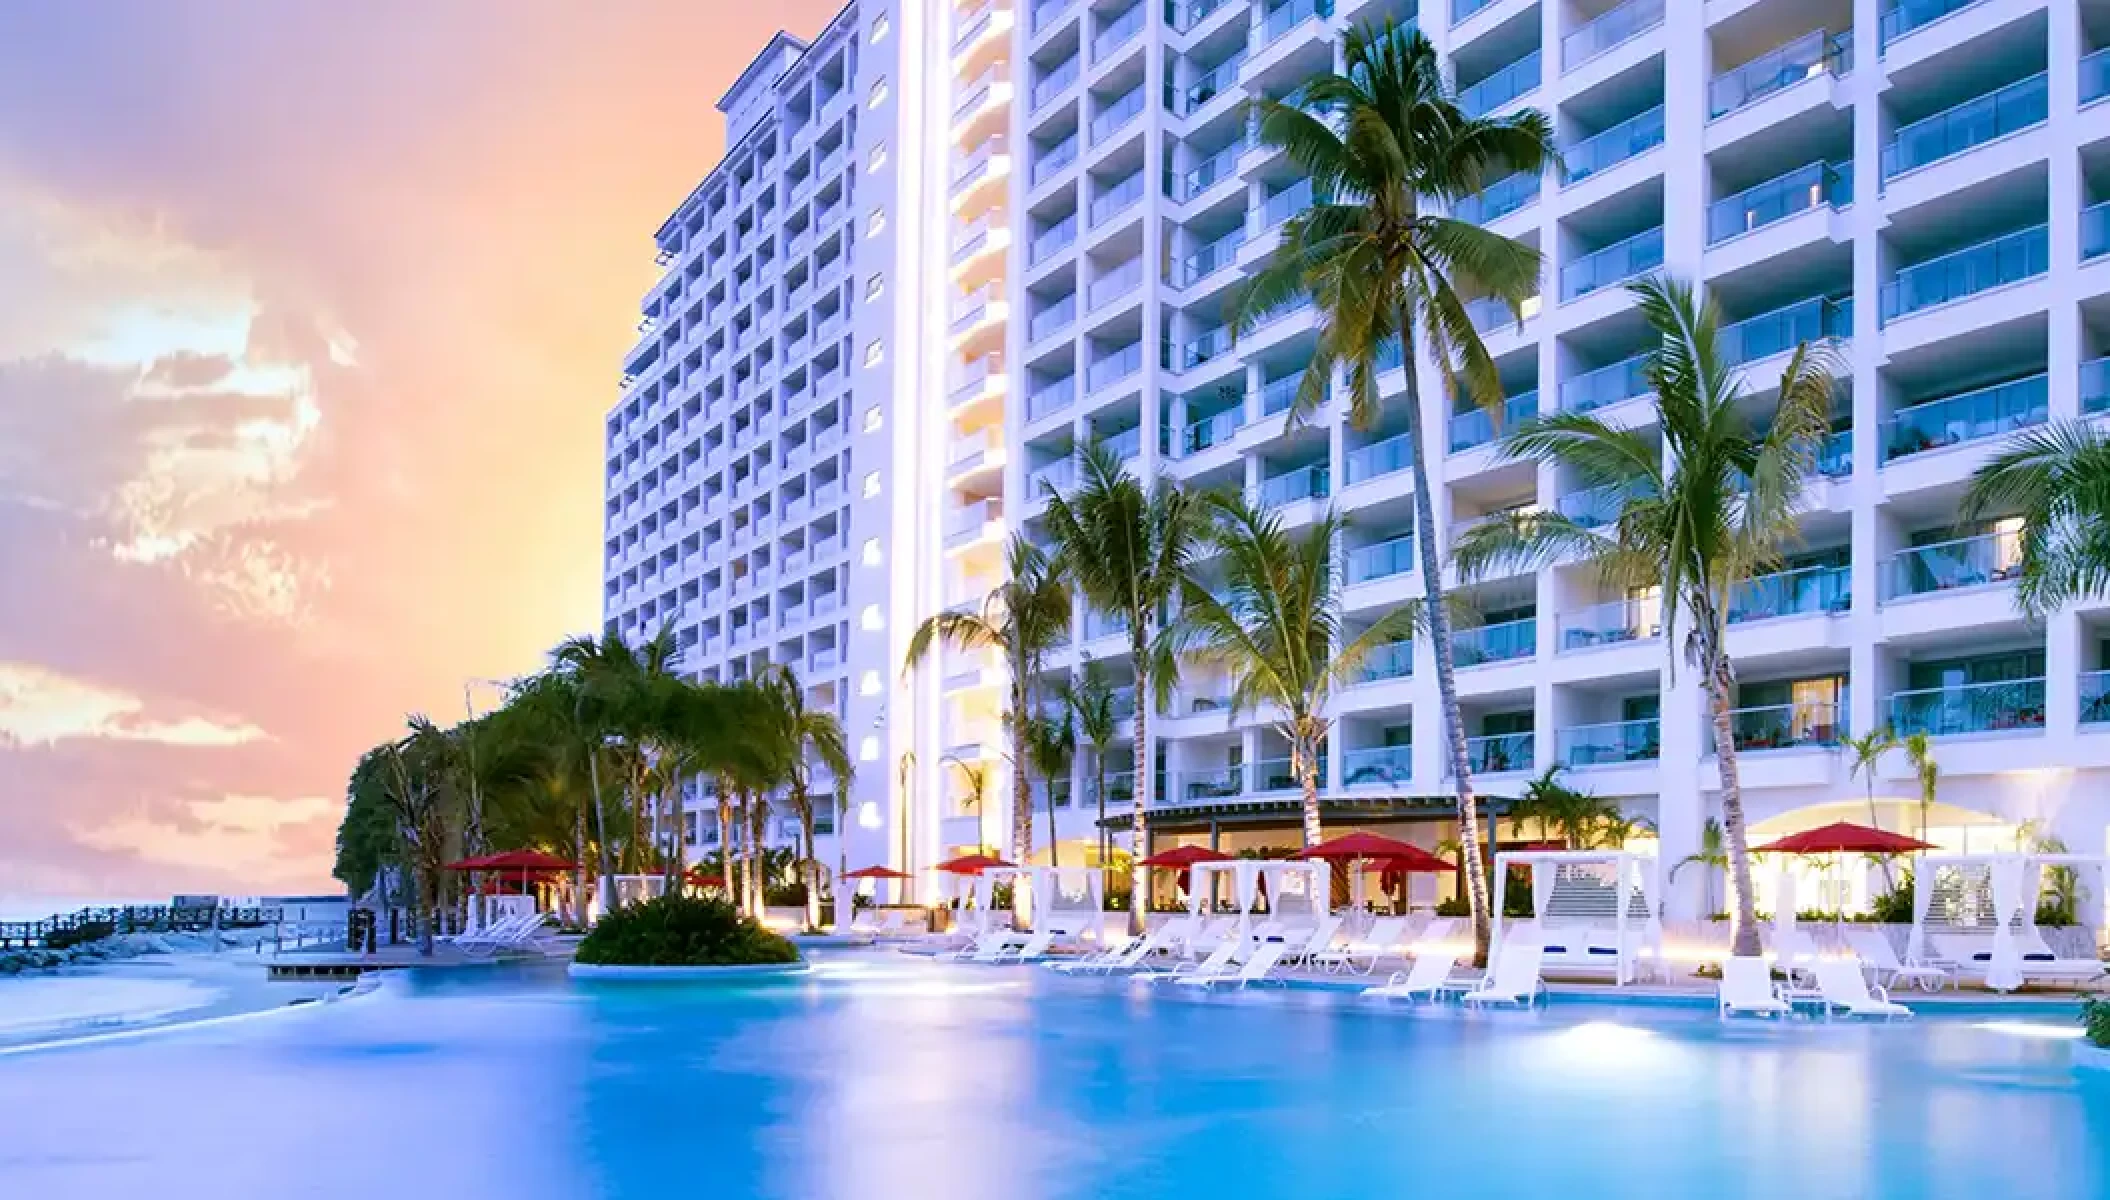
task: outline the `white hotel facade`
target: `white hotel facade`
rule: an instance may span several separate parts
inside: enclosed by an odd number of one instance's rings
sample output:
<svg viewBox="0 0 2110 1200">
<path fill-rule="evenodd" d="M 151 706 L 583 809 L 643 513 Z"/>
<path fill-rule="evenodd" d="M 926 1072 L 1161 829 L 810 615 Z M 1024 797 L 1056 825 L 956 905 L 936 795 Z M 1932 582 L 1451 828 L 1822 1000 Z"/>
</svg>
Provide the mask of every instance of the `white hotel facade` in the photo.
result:
<svg viewBox="0 0 2110 1200">
<path fill-rule="evenodd" d="M 1043 539 L 1046 489 L 1066 487 L 1078 444 L 1108 442 L 1144 477 L 1248 490 L 1299 524 L 1330 503 L 1343 510 L 1350 624 L 1420 595 L 1402 414 L 1360 431 L 1331 403 L 1310 427 L 1288 431 L 1282 414 L 1315 338 L 1310 309 L 1290 310 L 1234 344 L 1223 302 L 1311 194 L 1284 157 L 1252 142 L 1246 108 L 1338 63 L 1341 30 L 1382 17 L 1416 22 L 1444 55 L 1472 112 L 1537 107 L 1554 118 L 1566 171 L 1496 182 L 1465 214 L 1543 251 L 1542 290 L 1521 324 L 1489 310 L 1482 325 L 1516 416 L 1565 406 L 1648 427 L 1635 366 L 1647 332 L 1620 283 L 1657 268 L 1705 282 L 1762 410 L 1787 348 L 1802 338 L 1838 337 L 1845 387 L 1794 560 L 1736 598 L 1733 634 L 1746 805 L 1762 834 L 1870 815 L 1841 739 L 1882 725 L 1933 732 L 1942 775 L 1931 840 L 1968 849 L 2005 848 L 2026 820 L 2086 853 L 2110 849 L 2110 598 L 2032 623 L 2014 607 L 2012 522 L 1964 523 L 1958 503 L 1969 473 L 2016 428 L 2110 411 L 2110 0 L 1290 0 L 890 2 L 847 7 L 810 46 L 780 35 L 724 98 L 730 152 L 658 232 L 662 263 L 608 428 L 607 621 L 629 635 L 674 624 L 690 671 L 722 680 L 782 661 L 843 716 L 858 758 L 848 857 L 918 870 L 961 848 L 1004 845 L 1008 806 L 999 661 L 953 654 L 906 673 L 901 651 L 920 619 L 994 587 L 1008 531 Z M 1456 634 L 1460 686 L 1479 790 L 1507 797 L 1549 764 L 1655 824 L 1666 864 L 1695 850 L 1719 788 L 1695 678 L 1671 667 L 1651 599 L 1610 594 L 1583 568 L 1560 567 L 1464 588 L 1481 624 Z M 1226 720 L 1223 681 L 1191 673 L 1154 726 L 1156 844 L 1214 839 L 1225 848 L 1295 843 L 1285 744 L 1259 713 Z M 1324 770 L 1327 818 L 1433 844 L 1446 835 L 1439 707 L 1430 647 L 1403 643 L 1339 698 Z M 1585 518 L 1605 505 L 1555 469 L 1501 460 L 1485 414 L 1457 411 L 1419 363 L 1444 538 L 1491 512 L 1537 504 Z M 1097 841 L 1096 765 L 1083 749 L 1054 800 L 1061 852 L 1071 863 Z M 1083 609 L 1053 673 L 1093 660 L 1125 677 L 1119 631 Z M 1876 812 L 1889 828 L 1919 829 L 1918 794 L 1900 754 L 1877 769 Z M 1135 757 L 1124 730 L 1108 761 L 1110 812 L 1124 818 Z M 1687 877 L 1672 910 L 1701 904 Z"/>
</svg>

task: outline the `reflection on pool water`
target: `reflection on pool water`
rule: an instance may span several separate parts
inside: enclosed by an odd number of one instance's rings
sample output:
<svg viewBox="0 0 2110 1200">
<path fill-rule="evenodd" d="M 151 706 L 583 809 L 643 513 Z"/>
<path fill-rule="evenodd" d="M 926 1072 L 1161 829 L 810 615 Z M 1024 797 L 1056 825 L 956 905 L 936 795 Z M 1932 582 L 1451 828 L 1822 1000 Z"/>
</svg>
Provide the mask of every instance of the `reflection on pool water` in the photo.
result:
<svg viewBox="0 0 2110 1200">
<path fill-rule="evenodd" d="M 1034 968 L 975 968 L 869 954 L 822 960 L 804 977 L 726 985 L 575 985 L 547 967 L 401 977 L 377 996 L 242 1023 L 0 1060 L 0 1196 L 315 1197 L 851 1197 L 907 1198 L 1472 1196 L 2084 1198 L 2110 1196 L 2110 1077 L 2076 1075 L 2066 1042 L 2028 1034 L 2060 1028 L 2060 1017 L 1933 1017 L 1896 1025 L 1719 1023 L 1710 1009 L 1558 1001 L 1532 1014 L 1390 1009 L 1299 990 L 1196 998 L 1122 981 L 1066 980 Z"/>
</svg>

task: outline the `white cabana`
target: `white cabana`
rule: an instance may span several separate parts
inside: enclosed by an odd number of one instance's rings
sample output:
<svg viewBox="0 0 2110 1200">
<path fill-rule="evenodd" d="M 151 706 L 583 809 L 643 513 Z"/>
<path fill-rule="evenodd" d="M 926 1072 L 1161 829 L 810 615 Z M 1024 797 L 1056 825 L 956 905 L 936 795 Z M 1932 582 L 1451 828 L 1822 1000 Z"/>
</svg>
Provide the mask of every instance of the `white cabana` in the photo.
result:
<svg viewBox="0 0 2110 1200">
<path fill-rule="evenodd" d="M 1251 916 L 1264 896 L 1271 920 L 1287 924 L 1309 926 L 1328 913 L 1331 893 L 1331 869 L 1323 860 L 1234 859 L 1225 861 L 1197 863 L 1190 869 L 1189 910 L 1199 915 L 1205 898 L 1214 894 L 1214 881 L 1228 877 L 1239 918 L 1239 937 L 1251 936 Z"/>
<path fill-rule="evenodd" d="M 1655 903 L 1657 859 L 1624 851 L 1516 851 L 1498 853 L 1495 859 L 1496 900 L 1493 906 L 1490 961 L 1500 953 L 1505 930 L 1515 926 L 1502 917 L 1501 891 L 1511 867 L 1529 868 L 1535 915 L 1526 925 L 1545 947 L 1544 968 L 1551 973 L 1609 972 L 1617 985 L 1634 981 L 1642 964 L 1662 964 L 1662 930 Z"/>
<path fill-rule="evenodd" d="M 2050 948 L 2036 924 L 2036 913 L 2048 870 L 2073 870 L 2080 878 L 2081 899 L 2076 916 L 2093 933 L 2102 913 L 2106 858 L 2090 855 L 2009 853 L 1922 856 L 1915 871 L 1913 923 L 1907 948 L 1908 962 L 1931 958 L 1951 961 L 1967 972 L 1981 973 L 1988 989 L 2009 992 L 2029 982 L 2076 982 L 2101 976 L 2105 965 L 2093 954 L 2094 938 L 2089 938 L 2089 957 L 2059 955 Z M 2097 921 L 2089 921 L 2091 898 Z"/>
<path fill-rule="evenodd" d="M 1021 870 L 1024 879 L 1016 886 L 1018 898 L 1015 906 L 1026 928 L 1036 932 L 1051 930 L 1059 937 L 1073 940 L 1087 935 L 1096 940 L 1103 923 L 1103 902 L 1104 872 L 1098 868 L 1082 866 L 1062 867 L 1035 866 Z"/>
</svg>

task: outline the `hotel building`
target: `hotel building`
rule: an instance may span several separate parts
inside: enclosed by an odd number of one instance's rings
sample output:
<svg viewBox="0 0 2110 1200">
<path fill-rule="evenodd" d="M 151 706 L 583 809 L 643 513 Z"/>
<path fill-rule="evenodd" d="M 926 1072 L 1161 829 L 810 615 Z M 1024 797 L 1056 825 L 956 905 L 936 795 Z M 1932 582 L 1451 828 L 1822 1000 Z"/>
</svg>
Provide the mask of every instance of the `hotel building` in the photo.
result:
<svg viewBox="0 0 2110 1200">
<path fill-rule="evenodd" d="M 1746 374 L 1754 419 L 1797 341 L 1838 339 L 1840 399 L 1795 551 L 1781 573 L 1740 588 L 1731 613 L 1745 805 L 1760 834 L 1870 815 L 1869 782 L 1851 775 L 1846 736 L 1883 727 L 1931 733 L 1941 778 L 1929 839 L 1962 849 L 2006 848 L 2026 820 L 2084 853 L 2110 849 L 2110 599 L 2031 622 L 2013 602 L 2014 522 L 1963 520 L 1959 501 L 1969 474 L 2014 431 L 2110 408 L 2110 2 L 2062 0 L 1291 0 L 969 2 L 901 5 L 891 46 L 850 9 L 809 49 L 782 38 L 726 99 L 735 148 L 660 233 L 674 266 L 650 296 L 624 402 L 610 418 L 609 618 L 633 631 L 673 618 L 705 675 L 788 661 L 879 750 L 856 787 L 870 801 L 871 853 L 917 868 L 958 847 L 1005 844 L 1001 663 L 951 657 L 904 675 L 898 650 L 917 620 L 996 584 L 1007 530 L 1045 540 L 1045 495 L 1070 485 L 1079 444 L 1105 443 L 1145 478 L 1245 490 L 1297 525 L 1336 505 L 1351 521 L 1342 549 L 1351 626 L 1419 596 L 1402 368 L 1385 373 L 1387 413 L 1375 429 L 1349 427 L 1338 399 L 1297 430 L 1284 417 L 1316 334 L 1310 308 L 1292 307 L 1234 341 L 1224 301 L 1313 194 L 1286 158 L 1255 141 L 1248 106 L 1339 64 L 1342 30 L 1372 20 L 1413 21 L 1437 46 L 1470 113 L 1540 109 L 1554 121 L 1563 170 L 1495 181 L 1457 214 L 1526 241 L 1545 255 L 1540 292 L 1520 323 L 1492 303 L 1474 307 L 1507 393 L 1503 422 L 1562 407 L 1649 429 L 1655 418 L 1637 369 L 1649 335 L 1623 283 L 1658 269 L 1702 282 L 1723 313 L 1725 349 Z M 1547 766 L 1653 823 L 1665 864 L 1695 852 L 1720 788 L 1697 679 L 1665 647 L 1653 597 L 1608 593 L 1587 569 L 1559 566 L 1461 588 L 1477 619 L 1453 643 L 1476 783 L 1496 808 Z M 1191 671 L 1154 724 L 1155 836 L 1235 847 L 1295 844 L 1297 799 L 1283 742 L 1262 713 L 1227 718 L 1224 681 Z M 1447 771 L 1431 648 L 1401 642 L 1339 696 L 1324 768 L 1326 817 L 1431 844 L 1445 835 Z M 1450 401 L 1422 361 L 1421 435 L 1431 439 L 1440 537 L 1504 510 L 1537 505 L 1590 521 L 1611 508 L 1557 468 L 1503 460 L 1491 415 Z M 1052 797 L 1066 862 L 1099 838 L 1092 752 Z M 1053 674 L 1093 661 L 1122 682 L 1126 646 L 1113 622 L 1082 609 Z M 1918 786 L 1895 751 L 1875 768 L 1874 811 L 1888 828 L 1919 830 Z M 1123 829 L 1136 759 L 1124 725 L 1108 756 L 1108 804 Z M 1670 897 L 1674 913 L 1702 903 L 1689 877 Z M 851 494 L 814 510 L 822 478 Z M 883 542 L 877 570 L 855 552 L 869 537 Z"/>
</svg>

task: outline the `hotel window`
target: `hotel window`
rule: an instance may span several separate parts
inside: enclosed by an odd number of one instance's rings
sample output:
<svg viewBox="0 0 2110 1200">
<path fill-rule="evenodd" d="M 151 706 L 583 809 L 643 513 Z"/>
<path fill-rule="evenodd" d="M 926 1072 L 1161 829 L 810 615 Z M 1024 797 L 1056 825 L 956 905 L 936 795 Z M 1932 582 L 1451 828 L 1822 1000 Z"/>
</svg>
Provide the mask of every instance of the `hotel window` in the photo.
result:
<svg viewBox="0 0 2110 1200">
<path fill-rule="evenodd" d="M 869 41 L 874 44 L 884 41 L 890 32 L 890 20 L 887 14 L 882 13 L 875 18 L 870 28 Z"/>
<path fill-rule="evenodd" d="M 865 762 L 877 761 L 879 754 L 879 742 L 876 736 L 867 735 L 861 739 L 859 747 L 859 760 Z"/>
<path fill-rule="evenodd" d="M 863 416 L 863 430 L 868 433 L 879 431 L 883 423 L 883 411 L 880 406 L 875 404 L 867 407 Z"/>
<path fill-rule="evenodd" d="M 868 159 L 868 171 L 874 173 L 883 169 L 888 160 L 888 154 L 886 146 L 882 143 L 874 148 Z"/>
<path fill-rule="evenodd" d="M 860 694 L 864 696 L 877 695 L 881 689 L 881 682 L 878 670 L 867 670 L 862 673 L 860 681 Z"/>
<path fill-rule="evenodd" d="M 868 279 L 865 290 L 865 299 L 868 303 L 876 301 L 884 294 L 885 288 L 884 276 L 874 274 Z"/>
<path fill-rule="evenodd" d="M 864 356 L 864 365 L 868 368 L 877 366 L 884 361 L 884 350 L 882 341 L 874 340 L 868 344 Z"/>
<path fill-rule="evenodd" d="M 866 605 L 862 611 L 860 621 L 862 628 L 867 631 L 877 631 L 883 627 L 883 616 L 880 608 L 877 604 Z"/>
<path fill-rule="evenodd" d="M 886 79 L 882 77 L 873 84 L 868 97 L 868 108 L 876 109 L 888 99 L 890 93 Z"/>
<path fill-rule="evenodd" d="M 869 499 L 878 497 L 881 490 L 881 481 L 880 474 L 875 471 L 866 474 L 863 480 L 862 493 L 864 498 Z"/>
<path fill-rule="evenodd" d="M 862 545 L 861 560 L 866 567 L 875 567 L 880 565 L 882 560 L 882 553 L 880 541 L 875 538 L 867 538 Z"/>
<path fill-rule="evenodd" d="M 866 234 L 867 238 L 876 238 L 884 232 L 887 226 L 887 220 L 884 211 L 874 211 L 868 219 Z"/>
</svg>

